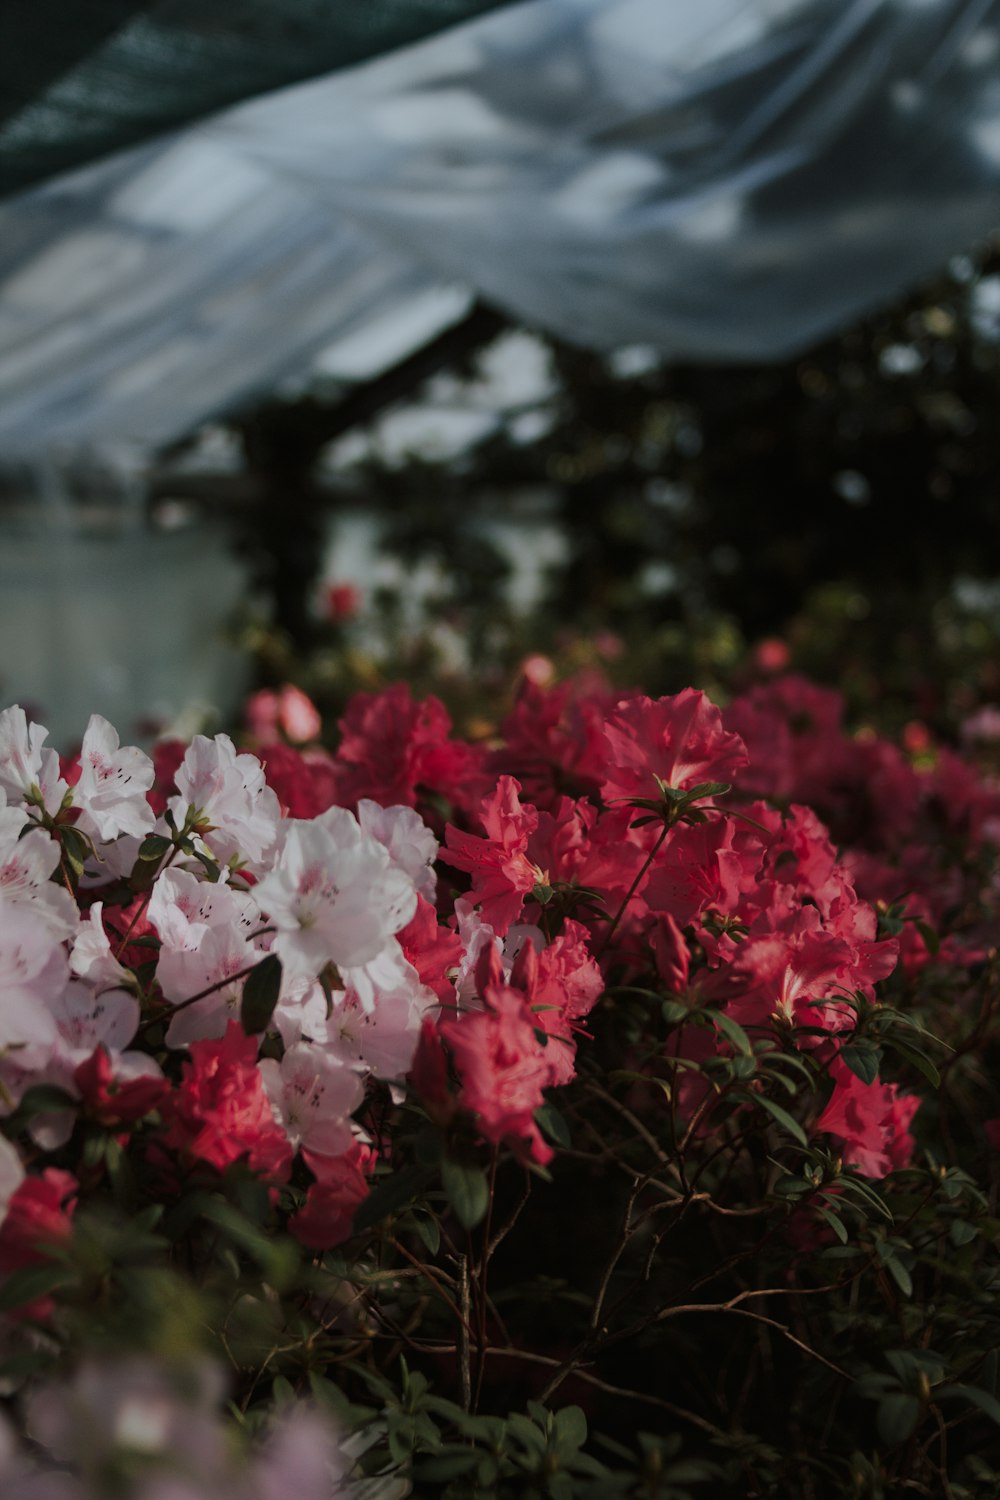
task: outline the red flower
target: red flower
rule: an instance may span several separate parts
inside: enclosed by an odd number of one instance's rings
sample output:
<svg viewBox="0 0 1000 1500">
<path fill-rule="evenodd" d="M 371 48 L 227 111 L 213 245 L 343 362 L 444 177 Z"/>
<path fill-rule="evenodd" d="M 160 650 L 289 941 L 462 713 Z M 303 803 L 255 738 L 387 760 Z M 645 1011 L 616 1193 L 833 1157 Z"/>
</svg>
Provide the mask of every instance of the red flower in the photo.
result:
<svg viewBox="0 0 1000 1500">
<path fill-rule="evenodd" d="M 342 1156 L 328 1157 L 304 1150 L 303 1158 L 317 1179 L 308 1190 L 304 1206 L 289 1220 L 288 1229 L 301 1243 L 314 1250 L 328 1249 L 351 1237 L 355 1212 L 369 1193 L 368 1175 L 374 1167 L 374 1151 L 357 1141 Z"/>
<path fill-rule="evenodd" d="M 456 990 L 448 972 L 457 969 L 462 957 L 462 944 L 457 934 L 438 923 L 434 907 L 418 894 L 416 911 L 410 922 L 396 935 L 406 959 L 416 970 L 422 983 L 431 988 L 443 1004 L 454 1004 Z"/>
<path fill-rule="evenodd" d="M 533 1112 L 544 1102 L 543 1088 L 551 1081 L 551 1065 L 536 1034 L 536 1021 L 523 994 L 505 985 L 488 986 L 484 995 L 485 1009 L 445 1019 L 439 1027 L 452 1053 L 460 1080 L 459 1104 L 475 1116 L 482 1135 L 496 1144 L 506 1139 L 543 1165 L 553 1154 L 540 1135 Z M 561 1045 L 556 1039 L 548 1045 Z"/>
<path fill-rule="evenodd" d="M 170 1090 L 170 1084 L 161 1077 L 148 1075 L 122 1079 L 115 1079 L 108 1051 L 99 1045 L 90 1057 L 76 1067 L 74 1080 L 82 1098 L 86 1112 L 104 1126 L 113 1127 L 129 1124 L 145 1116 L 158 1107 Z"/>
<path fill-rule="evenodd" d="M 908 1129 L 920 1103 L 918 1096 L 899 1095 L 897 1084 L 888 1085 L 876 1080 L 867 1085 L 838 1059 L 833 1059 L 829 1071 L 835 1085 L 834 1091 L 815 1128 L 841 1139 L 844 1161 L 854 1165 L 866 1176 L 880 1178 L 909 1164 L 914 1147 L 914 1140 Z"/>
<path fill-rule="evenodd" d="M 723 728 L 721 713 L 702 692 L 689 688 L 674 696 L 652 700 L 642 697 L 621 702 L 604 726 L 606 761 L 602 790 L 605 800 L 658 797 L 657 779 L 673 789 L 686 790 L 708 781 L 731 782 L 735 772 L 749 761 L 741 738 Z"/>
<path fill-rule="evenodd" d="M 354 807 L 361 798 L 369 798 L 383 805 L 416 805 L 418 792 L 442 795 L 457 807 L 470 808 L 482 791 L 482 753 L 471 746 L 450 740 L 451 721 L 441 702 L 433 695 L 417 703 L 412 700 L 408 683 L 397 683 L 377 694 L 355 694 L 339 724 L 343 739 L 336 754 L 338 801 L 343 806 Z"/>
<path fill-rule="evenodd" d="M 162 1144 L 208 1163 L 221 1172 L 236 1161 L 244 1161 L 251 1171 L 270 1181 L 283 1181 L 289 1173 L 293 1152 L 286 1135 L 275 1120 L 257 1064 L 257 1038 L 245 1035 L 239 1022 L 231 1020 L 223 1039 L 192 1042 L 190 1061 L 184 1064 L 181 1084 L 166 1102 L 163 1111 L 168 1127 Z"/>
<path fill-rule="evenodd" d="M 538 812 L 530 805 L 523 808 L 519 800 L 520 784 L 510 776 L 502 776 L 495 792 L 481 803 L 481 818 L 486 838 L 465 833 L 451 825 L 446 829 L 447 852 L 442 852 L 441 859 L 458 869 L 473 874 L 471 897 L 481 908 L 483 918 L 501 937 L 520 916 L 525 897 L 540 879 L 540 872 L 526 855 L 530 836 L 538 825 Z"/>
<path fill-rule="evenodd" d="M 299 819 L 311 819 L 335 804 L 337 796 L 337 772 L 332 757 L 318 748 L 304 752 L 276 740 L 262 749 L 261 760 L 266 781 L 278 796 L 283 816 Z"/>
<path fill-rule="evenodd" d="M 49 1259 L 45 1249 L 60 1247 L 68 1241 L 72 1233 L 71 1219 L 76 1206 L 77 1181 L 70 1173 L 49 1167 L 39 1175 L 26 1178 L 11 1198 L 6 1217 L 0 1230 L 0 1278 L 4 1278 L 16 1271 Z M 54 1306 L 53 1298 L 45 1296 L 19 1307 L 8 1315 L 16 1319 L 45 1320 L 51 1316 Z"/>
</svg>

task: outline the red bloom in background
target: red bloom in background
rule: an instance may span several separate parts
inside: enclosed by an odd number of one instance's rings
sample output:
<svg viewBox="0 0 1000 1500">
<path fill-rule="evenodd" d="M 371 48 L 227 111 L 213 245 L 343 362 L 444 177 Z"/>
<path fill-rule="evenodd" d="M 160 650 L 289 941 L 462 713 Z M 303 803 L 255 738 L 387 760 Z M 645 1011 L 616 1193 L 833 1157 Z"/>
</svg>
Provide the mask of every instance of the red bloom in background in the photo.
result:
<svg viewBox="0 0 1000 1500">
<path fill-rule="evenodd" d="M 339 804 L 353 808 L 361 798 L 369 798 L 383 805 L 416 805 L 420 792 L 441 795 L 458 808 L 471 809 L 485 788 L 482 775 L 483 752 L 470 745 L 450 740 L 451 721 L 441 702 L 434 695 L 414 703 L 407 683 L 399 682 L 377 694 L 355 694 L 339 724 L 343 740 L 335 756 Z"/>
<path fill-rule="evenodd" d="M 621 702 L 604 725 L 606 765 L 601 790 L 605 800 L 658 797 L 656 778 L 673 789 L 686 790 L 707 781 L 731 782 L 736 771 L 749 762 L 742 738 L 724 728 L 721 713 L 702 692 L 689 688 L 674 696 L 663 697 L 655 701 L 642 697 Z"/>
<path fill-rule="evenodd" d="M 166 810 L 168 800 L 176 791 L 174 779 L 188 749 L 188 742 L 175 738 L 159 740 L 153 747 L 151 752 L 154 768 L 154 783 L 146 795 L 148 802 L 157 816 L 162 816 Z"/>
<path fill-rule="evenodd" d="M 351 1237 L 355 1212 L 370 1192 L 368 1178 L 374 1167 L 375 1154 L 370 1147 L 356 1141 L 345 1153 L 337 1157 L 327 1157 L 304 1150 L 302 1156 L 317 1179 L 308 1190 L 304 1205 L 288 1222 L 289 1231 L 304 1245 L 315 1250 L 328 1249 Z"/>
<path fill-rule="evenodd" d="M 293 1154 L 288 1138 L 275 1120 L 257 1064 L 258 1039 L 245 1035 L 239 1022 L 231 1020 L 223 1039 L 198 1041 L 190 1045 L 190 1061 L 184 1064 L 181 1083 L 164 1104 L 163 1112 L 168 1128 L 162 1144 L 183 1154 L 203 1160 L 222 1172 L 235 1161 L 244 1161 L 252 1172 L 274 1182 L 287 1178 Z"/>
<path fill-rule="evenodd" d="M 439 924 L 434 908 L 418 893 L 416 910 L 412 919 L 396 936 L 406 959 L 416 970 L 422 983 L 432 989 L 443 1004 L 454 1004 L 455 996 L 454 984 L 449 976 L 460 964 L 463 950 L 460 938 L 450 929 Z"/>
<path fill-rule="evenodd" d="M 844 1160 L 869 1177 L 880 1178 L 909 1164 L 915 1144 L 909 1127 L 921 1101 L 917 1096 L 900 1095 L 896 1084 L 885 1084 L 877 1080 L 867 1085 L 838 1059 L 834 1059 L 828 1069 L 836 1087 L 815 1127 L 840 1139 Z"/>
<path fill-rule="evenodd" d="M 471 898 L 480 906 L 483 918 L 502 937 L 520 915 L 525 897 L 539 880 L 540 872 L 526 854 L 530 837 L 538 826 L 538 812 L 530 805 L 522 807 L 519 798 L 520 784 L 510 776 L 502 776 L 495 792 L 483 800 L 479 814 L 487 837 L 482 838 L 464 832 L 449 824 L 446 831 L 447 851 L 441 853 L 441 860 L 472 875 Z"/>
<path fill-rule="evenodd" d="M 553 1154 L 540 1135 L 533 1113 L 544 1103 L 543 1089 L 553 1081 L 547 1051 L 536 1035 L 537 1022 L 523 993 L 507 986 L 489 985 L 484 996 L 485 1009 L 443 1019 L 439 1028 L 452 1053 L 460 1080 L 459 1103 L 474 1116 L 484 1137 L 495 1144 L 507 1140 L 516 1150 L 519 1146 L 540 1163 L 548 1162 Z M 562 1045 L 555 1039 L 548 1046 Z"/>
<path fill-rule="evenodd" d="M 280 742 L 273 742 L 262 749 L 261 760 L 266 782 L 277 794 L 284 816 L 299 819 L 311 819 L 335 804 L 337 797 L 337 772 L 333 759 L 322 749 L 313 749 L 305 752 Z"/>
<path fill-rule="evenodd" d="M 518 691 L 517 702 L 501 727 L 506 744 L 491 754 L 489 766 L 499 773 L 516 773 L 532 803 L 542 808 L 552 807 L 568 787 L 579 793 L 596 793 L 601 785 L 605 756 L 603 734 L 604 717 L 617 701 L 601 678 L 595 684 L 580 677 L 549 688 L 526 679 Z"/>
<path fill-rule="evenodd" d="M 99 1046 L 88 1059 L 78 1065 L 74 1072 L 74 1079 L 88 1114 L 106 1127 L 115 1127 L 135 1122 L 158 1107 L 171 1089 L 166 1079 L 153 1075 L 116 1079 L 109 1054 L 103 1046 Z"/>
<path fill-rule="evenodd" d="M 78 1184 L 69 1172 L 47 1167 L 40 1175 L 25 1178 L 11 1198 L 6 1217 L 0 1230 L 0 1279 L 16 1271 L 49 1259 L 47 1248 L 56 1248 L 65 1244 L 71 1236 Z M 7 1315 L 16 1319 L 44 1320 L 51 1316 L 54 1306 L 52 1297 L 44 1296 L 20 1307 Z"/>
</svg>

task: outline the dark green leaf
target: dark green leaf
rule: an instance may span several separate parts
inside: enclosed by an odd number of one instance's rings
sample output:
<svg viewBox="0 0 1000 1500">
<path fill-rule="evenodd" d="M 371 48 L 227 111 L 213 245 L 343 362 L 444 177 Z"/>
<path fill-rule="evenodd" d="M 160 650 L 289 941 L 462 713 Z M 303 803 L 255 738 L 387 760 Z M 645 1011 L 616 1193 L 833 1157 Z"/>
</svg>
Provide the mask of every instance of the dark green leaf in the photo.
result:
<svg viewBox="0 0 1000 1500">
<path fill-rule="evenodd" d="M 909 1043 L 900 1041 L 895 1034 L 890 1034 L 884 1038 L 885 1043 L 892 1048 L 906 1061 L 924 1076 L 934 1089 L 939 1088 L 941 1082 L 940 1075 L 933 1061 L 923 1052 Z"/>
<path fill-rule="evenodd" d="M 934 1393 L 936 1399 L 961 1398 L 976 1406 L 1000 1426 L 1000 1402 L 992 1395 L 978 1387 L 955 1384 L 938 1387 Z"/>
<path fill-rule="evenodd" d="M 407 1166 L 379 1181 L 357 1211 L 354 1221 L 355 1232 L 360 1233 L 408 1205 L 431 1180 L 433 1173 L 428 1167 L 414 1164 Z"/>
<path fill-rule="evenodd" d="M 919 1416 L 920 1406 L 919 1400 L 915 1396 L 900 1393 L 886 1396 L 879 1403 L 877 1413 L 877 1425 L 882 1440 L 891 1446 L 898 1446 L 907 1441 L 914 1430 Z"/>
<path fill-rule="evenodd" d="M 711 1021 L 736 1050 L 745 1056 L 753 1057 L 753 1050 L 746 1033 L 740 1025 L 730 1016 L 722 1011 L 707 1012 Z"/>
<path fill-rule="evenodd" d="M 872 1084 L 878 1077 L 880 1055 L 878 1049 L 869 1042 L 863 1041 L 849 1044 L 841 1048 L 839 1056 L 849 1069 L 866 1085 Z"/>
<path fill-rule="evenodd" d="M 547 1101 L 535 1111 L 535 1119 L 548 1139 L 558 1146 L 571 1147 L 572 1139 L 568 1126 L 562 1114 L 551 1102 Z"/>
<path fill-rule="evenodd" d="M 464 1165 L 446 1157 L 442 1164 L 442 1183 L 449 1202 L 459 1221 L 467 1230 L 475 1227 L 485 1216 L 489 1200 L 489 1188 L 486 1176 L 482 1169 Z"/>
<path fill-rule="evenodd" d="M 801 1125 L 789 1112 L 772 1100 L 762 1095 L 751 1094 L 742 1096 L 771 1115 L 773 1119 L 781 1125 L 803 1146 L 808 1146 L 808 1141 L 806 1135 Z"/>
<path fill-rule="evenodd" d="M 59 1289 L 74 1284 L 77 1273 L 70 1267 L 47 1262 L 28 1266 L 15 1271 L 5 1279 L 0 1287 L 0 1312 L 6 1312 L 26 1305 Z"/>
<path fill-rule="evenodd" d="M 249 1035 L 261 1033 L 267 1029 L 279 997 L 282 975 L 281 960 L 274 954 L 267 954 L 247 977 L 244 984 L 240 1016 L 244 1032 Z"/>
<path fill-rule="evenodd" d="M 172 841 L 164 836 L 156 834 L 150 834 L 144 839 L 139 848 L 137 858 L 142 861 L 159 861 L 169 852 L 172 846 Z"/>
</svg>

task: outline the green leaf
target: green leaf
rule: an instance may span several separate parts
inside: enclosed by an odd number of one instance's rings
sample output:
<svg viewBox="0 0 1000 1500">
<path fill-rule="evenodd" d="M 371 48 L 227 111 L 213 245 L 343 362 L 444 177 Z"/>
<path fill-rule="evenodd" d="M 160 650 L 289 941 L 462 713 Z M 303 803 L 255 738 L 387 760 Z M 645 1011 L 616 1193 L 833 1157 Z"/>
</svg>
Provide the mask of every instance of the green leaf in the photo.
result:
<svg viewBox="0 0 1000 1500">
<path fill-rule="evenodd" d="M 978 1236 L 978 1228 L 965 1220 L 957 1219 L 951 1222 L 949 1229 L 949 1238 L 954 1246 L 960 1247 L 970 1242 Z"/>
<path fill-rule="evenodd" d="M 79 1100 L 74 1098 L 56 1085 L 44 1084 L 37 1084 L 28 1089 L 22 1097 L 17 1107 L 17 1115 L 22 1116 L 30 1116 L 40 1113 L 59 1112 L 76 1109 L 79 1105 Z"/>
<path fill-rule="evenodd" d="M 142 861 L 159 861 L 169 852 L 172 846 L 172 841 L 163 835 L 151 834 L 144 839 L 139 848 L 137 858 Z"/>
<path fill-rule="evenodd" d="M 267 954 L 245 979 L 242 997 L 240 1016 L 244 1032 L 249 1035 L 263 1033 L 269 1024 L 279 997 L 282 975 L 281 960 L 274 954 Z"/>
<path fill-rule="evenodd" d="M 848 1232 L 842 1221 L 828 1209 L 823 1207 L 818 1207 L 817 1211 L 820 1216 L 834 1232 L 842 1244 L 846 1245 L 848 1241 Z"/>
<path fill-rule="evenodd" d="M 886 1268 L 904 1296 L 908 1298 L 912 1296 L 913 1288 L 912 1279 L 908 1271 L 901 1261 L 893 1257 L 886 1261 Z"/>
<path fill-rule="evenodd" d="M 745 1031 L 733 1018 L 724 1012 L 715 1010 L 706 1013 L 713 1024 L 739 1053 L 748 1057 L 753 1057 L 753 1049 Z"/>
<path fill-rule="evenodd" d="M 473 1229 L 485 1216 L 489 1200 L 489 1188 L 486 1175 L 482 1169 L 464 1165 L 450 1158 L 445 1158 L 442 1164 L 442 1183 L 448 1200 L 460 1223 L 467 1229 Z"/>
<path fill-rule="evenodd" d="M 900 1041 L 895 1034 L 889 1034 L 884 1039 L 885 1043 L 892 1048 L 906 1061 L 920 1072 L 935 1089 L 940 1087 L 941 1080 L 939 1072 L 932 1060 L 922 1051 L 909 1043 Z"/>
<path fill-rule="evenodd" d="M 78 1276 L 73 1268 L 48 1262 L 24 1267 L 15 1271 L 5 1279 L 0 1287 L 0 1312 L 6 1312 L 26 1305 L 59 1289 L 73 1284 Z"/>
<path fill-rule="evenodd" d="M 436 1255 L 440 1247 L 440 1228 L 436 1219 L 430 1213 L 414 1211 L 412 1216 L 414 1225 L 419 1236 L 428 1252 L 432 1257 Z"/>
<path fill-rule="evenodd" d="M 408 1205 L 430 1181 L 433 1175 L 432 1170 L 422 1165 L 414 1164 L 403 1168 L 380 1181 L 362 1203 L 354 1216 L 354 1232 L 359 1233 L 373 1226 Z"/>
<path fill-rule="evenodd" d="M 548 1139 L 557 1145 L 569 1148 L 573 1144 L 569 1128 L 562 1114 L 550 1101 L 546 1101 L 535 1111 L 534 1118 Z"/>
<path fill-rule="evenodd" d="M 568 1406 L 557 1411 L 554 1416 L 557 1443 L 560 1447 L 565 1446 L 574 1450 L 583 1446 L 587 1439 L 587 1421 L 583 1410 L 577 1406 Z"/>
<path fill-rule="evenodd" d="M 1000 1401 L 981 1388 L 957 1384 L 941 1386 L 934 1391 L 935 1399 L 962 1398 L 980 1409 L 996 1423 L 1000 1426 Z"/>
<path fill-rule="evenodd" d="M 886 1396 L 879 1403 L 877 1411 L 877 1426 L 882 1440 L 891 1446 L 898 1446 L 907 1441 L 915 1429 L 919 1417 L 920 1403 L 917 1397 L 900 1393 Z"/>
<path fill-rule="evenodd" d="M 866 1085 L 872 1084 L 878 1078 L 880 1055 L 878 1049 L 869 1042 L 863 1041 L 849 1044 L 841 1048 L 839 1055 L 844 1064 Z"/>
<path fill-rule="evenodd" d="M 763 1095 L 749 1094 L 740 1096 L 763 1109 L 772 1116 L 775 1121 L 781 1125 L 804 1147 L 808 1146 L 808 1139 L 800 1123 L 786 1110 L 774 1101 Z"/>
</svg>

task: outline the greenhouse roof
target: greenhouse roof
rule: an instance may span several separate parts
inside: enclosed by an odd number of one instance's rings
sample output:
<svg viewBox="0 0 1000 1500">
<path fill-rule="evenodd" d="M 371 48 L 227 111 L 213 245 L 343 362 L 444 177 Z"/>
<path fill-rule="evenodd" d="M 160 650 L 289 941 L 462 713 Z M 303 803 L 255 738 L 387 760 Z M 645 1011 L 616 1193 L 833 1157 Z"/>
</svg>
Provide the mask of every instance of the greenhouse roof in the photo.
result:
<svg viewBox="0 0 1000 1500">
<path fill-rule="evenodd" d="M 597 349 L 642 344 L 683 361 L 782 359 L 898 294 L 996 227 L 1000 150 L 1000 0 L 582 0 L 537 0 L 496 8 L 455 1 L 335 8 L 338 14 L 384 18 L 383 46 L 485 9 L 493 11 L 345 72 L 332 67 L 377 49 L 357 28 L 333 59 L 318 47 L 294 66 L 315 76 L 261 95 L 262 62 L 231 74 L 218 60 L 238 43 L 210 23 L 220 5 L 178 4 L 119 8 L 128 23 L 84 63 L 141 56 L 143 27 L 157 19 L 198 16 L 225 86 L 257 97 L 153 138 L 151 132 L 177 122 L 164 94 L 147 112 L 120 111 L 134 145 L 106 156 L 115 132 L 96 121 L 91 161 L 0 203 L 0 445 L 8 452 L 117 441 L 162 445 L 209 417 L 313 369 L 350 383 L 458 317 L 472 291 L 525 322 Z M 72 69 L 7 118 L 8 170 L 38 175 L 47 146 L 36 112 L 71 94 Z M 193 47 L 187 119 L 234 95 L 210 96 L 210 52 Z M 331 7 L 282 5 L 282 17 L 309 17 Z M 72 143 L 54 132 L 49 168 Z M 279 7 L 241 8 L 274 21 Z M 188 76 L 177 48 L 178 87 Z M 83 89 L 83 116 L 96 96 Z"/>
</svg>

